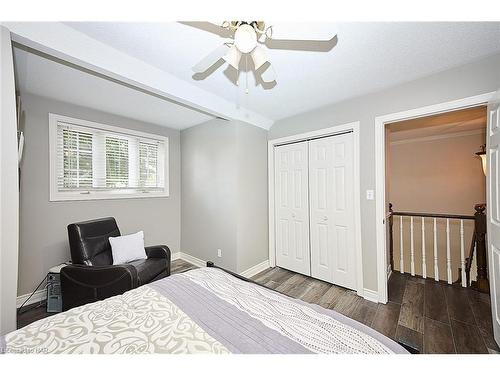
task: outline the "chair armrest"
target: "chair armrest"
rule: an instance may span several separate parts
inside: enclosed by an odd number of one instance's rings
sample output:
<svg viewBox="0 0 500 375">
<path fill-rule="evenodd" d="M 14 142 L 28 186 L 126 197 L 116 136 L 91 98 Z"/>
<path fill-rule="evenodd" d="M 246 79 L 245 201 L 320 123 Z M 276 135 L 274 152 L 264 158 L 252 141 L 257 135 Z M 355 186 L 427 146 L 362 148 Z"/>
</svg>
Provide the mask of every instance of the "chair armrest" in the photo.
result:
<svg viewBox="0 0 500 375">
<path fill-rule="evenodd" d="M 171 252 L 169 248 L 167 246 L 163 245 L 156 245 L 154 246 L 150 246 L 145 248 L 146 254 L 148 258 L 161 258 L 166 260 L 167 276 L 171 275 L 170 274 L 171 256 Z"/>
<path fill-rule="evenodd" d="M 137 270 L 131 265 L 124 264 L 122 265 L 96 266 L 76 265 L 69 265 L 61 269 L 61 284 L 63 304 L 63 310 L 65 311 L 71 308 L 100 300 L 123 293 L 138 286 Z"/>
<path fill-rule="evenodd" d="M 145 250 L 148 258 L 166 258 L 170 260 L 170 250 L 167 246 L 163 245 L 154 245 L 156 246 L 151 246 L 145 247 Z"/>
</svg>

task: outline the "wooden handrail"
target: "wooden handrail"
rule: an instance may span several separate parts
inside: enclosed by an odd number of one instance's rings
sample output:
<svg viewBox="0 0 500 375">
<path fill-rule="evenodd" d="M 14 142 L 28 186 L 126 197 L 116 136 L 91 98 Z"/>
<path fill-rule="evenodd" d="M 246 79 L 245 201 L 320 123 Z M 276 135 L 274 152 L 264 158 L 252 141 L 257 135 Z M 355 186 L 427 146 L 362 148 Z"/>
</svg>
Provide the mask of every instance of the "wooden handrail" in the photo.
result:
<svg viewBox="0 0 500 375">
<path fill-rule="evenodd" d="M 441 218 L 456 219 L 469 220 L 473 220 L 476 218 L 472 215 L 463 215 L 449 214 L 429 213 L 425 213 L 403 212 L 399 212 L 395 211 L 390 214 L 393 216 L 420 217 Z"/>
</svg>

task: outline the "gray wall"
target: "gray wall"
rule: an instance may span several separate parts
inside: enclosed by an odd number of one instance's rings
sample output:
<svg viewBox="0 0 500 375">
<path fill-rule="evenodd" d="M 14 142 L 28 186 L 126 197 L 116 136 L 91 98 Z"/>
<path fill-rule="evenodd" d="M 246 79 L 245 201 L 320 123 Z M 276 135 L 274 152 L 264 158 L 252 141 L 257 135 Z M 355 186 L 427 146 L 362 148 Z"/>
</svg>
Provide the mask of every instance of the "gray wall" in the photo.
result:
<svg viewBox="0 0 500 375">
<path fill-rule="evenodd" d="M 179 252 L 180 245 L 180 132 L 175 130 L 81 107 L 32 95 L 22 95 L 24 115 L 24 128 L 26 140 L 21 172 L 20 231 L 19 275 L 18 296 L 31 291 L 44 276 L 50 267 L 70 259 L 66 227 L 71 222 L 114 215 L 123 234 L 144 230 L 146 245 L 167 244 L 173 252 Z M 49 112 L 161 135 L 169 137 L 170 196 L 166 198 L 147 198 L 83 201 L 49 202 L 49 159 L 48 116 Z"/>
<path fill-rule="evenodd" d="M 361 121 L 360 140 L 361 152 L 360 167 L 361 179 L 360 184 L 362 198 L 367 189 L 375 189 L 375 165 L 374 122 L 375 117 L 386 114 L 420 107 L 484 93 L 494 91 L 500 88 L 500 55 L 495 55 L 485 59 L 404 84 L 382 91 L 325 107 L 278 121 L 270 129 L 269 138 L 272 139 L 337 125 L 355 121 Z M 363 199 L 361 205 L 364 287 L 377 291 L 375 201 L 368 201 Z"/>
<path fill-rule="evenodd" d="M 236 172 L 236 128 L 228 121 L 214 119 L 203 124 L 181 131 L 181 175 L 182 193 L 181 216 L 181 251 L 203 260 L 213 260 L 225 267 L 235 270 L 237 261 L 236 251 L 237 245 L 236 231 L 237 227 L 236 214 L 237 210 L 237 182 L 234 177 Z M 217 258 L 217 249 L 222 249 L 222 258 Z"/>
<path fill-rule="evenodd" d="M 181 132 L 182 168 L 181 251 L 203 260 L 213 260 L 219 264 L 234 271 L 241 272 L 267 259 L 268 250 L 267 235 L 267 131 L 241 122 L 232 122 L 216 119 Z M 222 249 L 222 258 L 217 258 L 217 249 Z"/>
<path fill-rule="evenodd" d="M 238 233 L 237 238 L 238 248 L 237 271 L 242 272 L 268 259 L 268 184 L 267 151 L 268 132 L 260 128 L 242 123 L 237 123 L 238 142 L 237 169 L 238 191 Z"/>
</svg>

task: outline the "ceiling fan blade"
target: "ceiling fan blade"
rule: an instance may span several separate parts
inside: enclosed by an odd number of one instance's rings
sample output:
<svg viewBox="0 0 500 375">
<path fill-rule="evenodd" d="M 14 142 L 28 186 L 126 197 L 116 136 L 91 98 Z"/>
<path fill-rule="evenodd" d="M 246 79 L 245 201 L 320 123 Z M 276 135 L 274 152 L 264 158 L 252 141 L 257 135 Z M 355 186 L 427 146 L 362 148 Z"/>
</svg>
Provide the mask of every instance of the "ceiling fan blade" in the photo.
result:
<svg viewBox="0 0 500 375">
<path fill-rule="evenodd" d="M 292 22 L 287 22 L 281 23 L 266 23 L 271 30 L 267 32 L 268 38 L 276 40 L 283 39 L 283 40 L 322 41 L 329 41 L 337 35 L 337 28 L 335 24 L 331 23 L 314 23 Z"/>
<path fill-rule="evenodd" d="M 242 56 L 241 52 L 237 49 L 235 45 L 233 45 L 227 52 L 223 57 L 223 58 L 228 64 L 234 68 L 234 69 L 239 70 L 239 64 Z"/>
<path fill-rule="evenodd" d="M 267 67 L 261 74 L 262 81 L 266 82 L 267 83 L 271 82 L 276 81 L 276 73 L 273 67 L 270 63 L 267 63 Z"/>
<path fill-rule="evenodd" d="M 192 67 L 192 70 L 196 73 L 200 73 L 204 72 L 208 69 L 223 57 L 227 52 L 229 48 L 225 43 L 217 48 Z"/>
<path fill-rule="evenodd" d="M 179 21 L 179 23 L 205 31 L 212 33 L 224 38 L 228 38 L 232 37 L 233 33 L 232 31 L 226 28 L 222 27 L 222 22 L 218 23 L 209 22 L 191 21 Z"/>
<path fill-rule="evenodd" d="M 264 49 L 260 46 L 256 46 L 252 52 L 251 51 L 251 56 L 254 63 L 255 70 L 257 70 L 267 62 L 268 60 L 267 54 Z"/>
<path fill-rule="evenodd" d="M 266 35 L 265 45 L 271 49 L 279 49 L 303 51 L 327 52 L 333 49 L 338 44 L 338 40 L 335 23 L 317 23 L 309 24 L 296 22 L 294 23 L 279 23 L 275 24 L 269 23 L 269 28 Z"/>
<path fill-rule="evenodd" d="M 338 37 L 334 36 L 333 38 L 327 41 L 308 40 L 274 39 L 267 38 L 265 42 L 266 47 L 270 49 L 292 50 L 297 51 L 327 52 L 331 50 L 337 45 L 338 41 Z"/>
</svg>

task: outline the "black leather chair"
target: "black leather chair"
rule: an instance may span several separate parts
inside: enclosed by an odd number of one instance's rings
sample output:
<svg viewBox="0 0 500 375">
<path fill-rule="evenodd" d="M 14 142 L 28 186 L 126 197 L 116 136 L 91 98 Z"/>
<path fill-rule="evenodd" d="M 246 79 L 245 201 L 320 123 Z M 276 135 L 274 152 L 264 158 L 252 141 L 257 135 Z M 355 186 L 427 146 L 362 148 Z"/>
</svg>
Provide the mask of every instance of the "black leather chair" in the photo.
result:
<svg viewBox="0 0 500 375">
<path fill-rule="evenodd" d="M 71 224 L 67 226 L 72 262 L 73 264 L 63 267 L 61 271 L 61 282 L 63 306 L 64 311 L 74 307 L 104 299 L 116 295 L 120 294 L 137 287 L 160 279 L 170 275 L 170 266 L 171 254 L 169 248 L 164 245 L 145 247 L 147 259 L 142 259 L 119 265 L 113 265 L 111 246 L 109 242 L 109 237 L 121 236 L 114 217 L 105 218 Z"/>
</svg>

